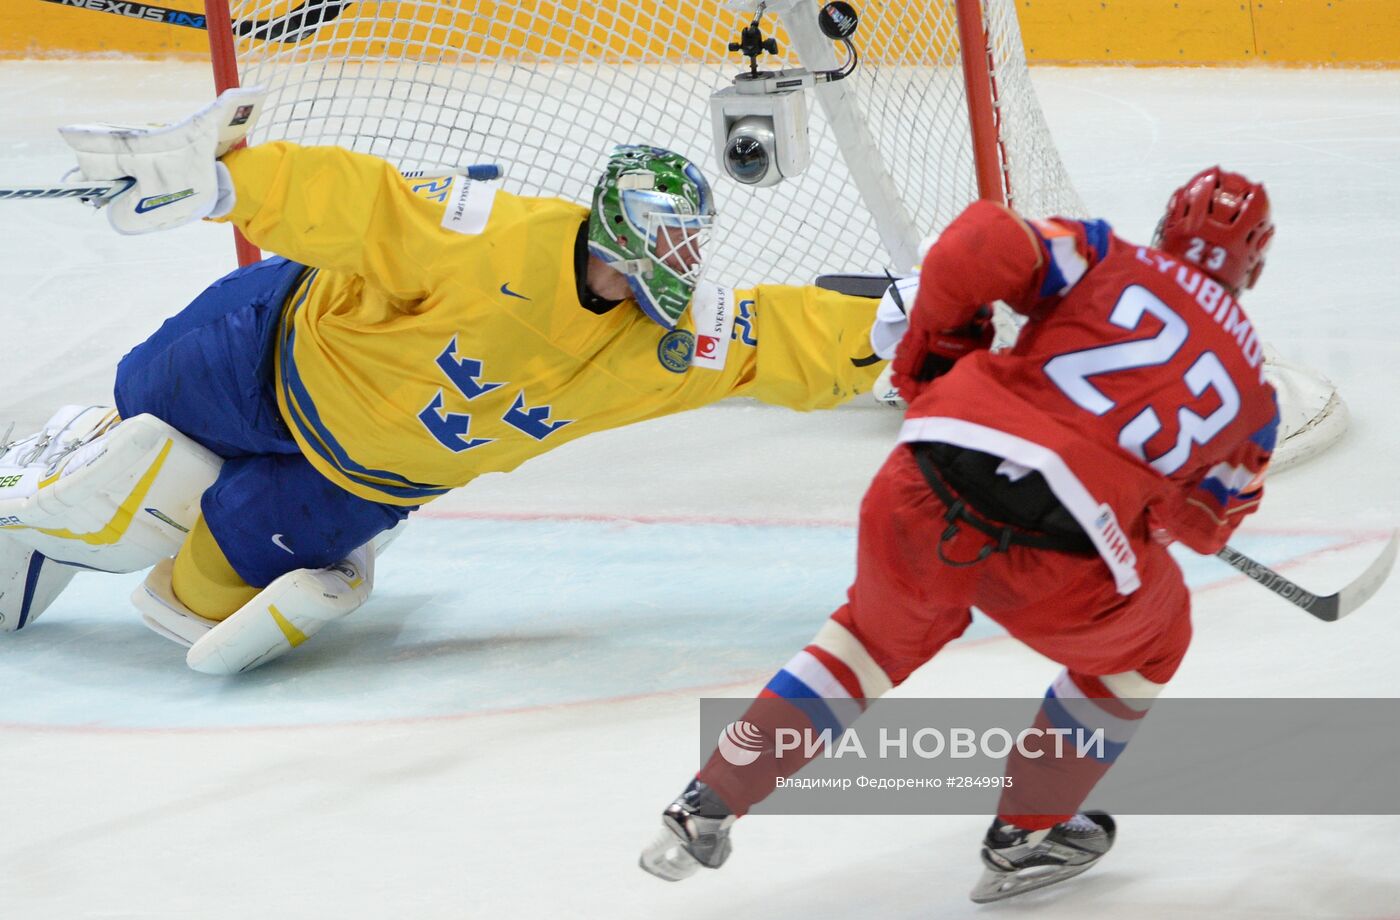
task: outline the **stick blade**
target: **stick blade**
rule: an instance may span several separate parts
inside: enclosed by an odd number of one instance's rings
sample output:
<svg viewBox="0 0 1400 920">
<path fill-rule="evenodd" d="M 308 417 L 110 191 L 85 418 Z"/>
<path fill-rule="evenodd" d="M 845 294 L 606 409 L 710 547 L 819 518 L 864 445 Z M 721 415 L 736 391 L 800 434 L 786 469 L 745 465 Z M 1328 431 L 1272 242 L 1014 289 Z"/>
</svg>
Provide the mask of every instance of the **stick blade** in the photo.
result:
<svg viewBox="0 0 1400 920">
<path fill-rule="evenodd" d="M 1355 610 L 1372 597 L 1386 581 L 1392 570 L 1400 550 L 1400 531 L 1393 531 L 1389 540 L 1382 552 L 1371 564 L 1364 573 L 1332 597 L 1335 603 L 1328 605 L 1330 616 L 1323 616 L 1323 611 L 1316 611 L 1314 614 L 1329 621 L 1335 621 Z"/>
</svg>

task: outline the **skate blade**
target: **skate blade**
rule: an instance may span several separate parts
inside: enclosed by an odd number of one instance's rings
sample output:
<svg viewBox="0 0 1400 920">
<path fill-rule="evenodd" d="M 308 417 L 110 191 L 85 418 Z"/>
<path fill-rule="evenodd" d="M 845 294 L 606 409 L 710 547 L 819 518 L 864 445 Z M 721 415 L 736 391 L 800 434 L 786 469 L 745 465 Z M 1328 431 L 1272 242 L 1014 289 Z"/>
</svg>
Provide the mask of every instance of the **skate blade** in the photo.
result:
<svg viewBox="0 0 1400 920">
<path fill-rule="evenodd" d="M 638 863 L 642 869 L 652 875 L 667 881 L 680 881 L 693 875 L 701 865 L 683 846 L 681 842 L 669 828 L 664 828 L 656 840 L 642 851 Z"/>
<path fill-rule="evenodd" d="M 1071 866 L 1067 865 L 1050 867 L 1040 866 L 1009 873 L 985 869 L 983 875 L 970 894 L 970 899 L 975 903 L 991 903 L 1050 886 L 1082 874 L 1093 865 L 1094 860 L 1080 865 Z"/>
</svg>

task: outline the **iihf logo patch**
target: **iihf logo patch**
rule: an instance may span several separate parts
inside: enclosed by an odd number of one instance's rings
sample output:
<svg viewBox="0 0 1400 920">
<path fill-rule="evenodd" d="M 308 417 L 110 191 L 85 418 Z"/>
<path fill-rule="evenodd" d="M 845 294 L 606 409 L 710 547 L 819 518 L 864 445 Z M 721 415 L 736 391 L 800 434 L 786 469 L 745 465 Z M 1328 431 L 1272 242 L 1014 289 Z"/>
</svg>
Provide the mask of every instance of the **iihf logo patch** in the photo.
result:
<svg viewBox="0 0 1400 920">
<path fill-rule="evenodd" d="M 695 344 L 694 334 L 685 330 L 672 330 L 660 339 L 657 350 L 658 361 L 669 371 L 676 373 L 685 373 L 689 367 Z"/>
<path fill-rule="evenodd" d="M 753 763 L 763 751 L 763 736 L 761 730 L 752 723 L 740 720 L 731 723 L 725 727 L 718 740 L 718 750 L 725 761 L 735 766 L 744 766 Z"/>
</svg>

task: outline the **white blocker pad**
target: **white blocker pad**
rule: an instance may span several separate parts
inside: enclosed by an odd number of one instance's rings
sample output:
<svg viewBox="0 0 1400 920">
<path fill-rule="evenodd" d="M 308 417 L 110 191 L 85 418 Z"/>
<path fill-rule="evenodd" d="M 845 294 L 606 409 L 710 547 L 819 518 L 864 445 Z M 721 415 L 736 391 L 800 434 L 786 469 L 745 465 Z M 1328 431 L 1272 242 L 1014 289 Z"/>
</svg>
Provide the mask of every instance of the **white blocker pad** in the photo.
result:
<svg viewBox="0 0 1400 920">
<path fill-rule="evenodd" d="M 152 415 L 140 415 L 123 421 L 96 438 L 50 461 L 25 467 L 0 479 L 0 531 L 51 558 L 109 572 L 139 571 L 175 554 L 199 516 L 199 497 L 215 480 L 223 460 Z"/>
<path fill-rule="evenodd" d="M 0 631 L 15 631 L 33 623 L 69 583 L 79 569 L 55 561 L 7 536 L 0 534 Z"/>
<path fill-rule="evenodd" d="M 365 603 L 372 589 L 374 550 L 372 544 L 366 544 L 340 563 L 325 569 L 300 569 L 279 577 L 241 608 L 194 642 L 186 656 L 187 665 L 193 670 L 212 675 L 231 675 L 250 670 L 299 646 L 328 623 L 346 616 Z"/>
</svg>

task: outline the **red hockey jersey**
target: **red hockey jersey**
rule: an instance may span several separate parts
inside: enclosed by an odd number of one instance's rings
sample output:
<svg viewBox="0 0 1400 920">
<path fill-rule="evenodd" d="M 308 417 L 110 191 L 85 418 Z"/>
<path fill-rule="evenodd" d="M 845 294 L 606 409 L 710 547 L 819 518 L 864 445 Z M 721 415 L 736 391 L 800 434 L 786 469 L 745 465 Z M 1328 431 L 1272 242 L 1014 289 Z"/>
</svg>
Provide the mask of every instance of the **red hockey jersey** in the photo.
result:
<svg viewBox="0 0 1400 920">
<path fill-rule="evenodd" d="M 895 382 L 910 403 L 900 440 L 947 442 L 1007 458 L 1000 471 L 1012 478 L 1037 470 L 1090 537 L 1114 576 L 1120 594 L 1132 593 L 1140 584 L 1136 547 L 1159 528 L 1202 554 L 1217 551 L 1262 497 L 1262 478 L 1274 445 L 1279 417 L 1273 389 L 1263 376 L 1263 343 L 1234 297 L 1196 268 L 1158 250 L 1125 242 L 1104 221 L 1025 220 L 1000 205 L 978 201 L 952 222 L 925 258 L 909 328 L 894 359 Z M 1029 319 L 1012 348 L 999 353 L 973 351 L 932 382 L 913 381 L 911 371 L 922 366 L 930 336 L 968 324 L 979 307 L 1000 299 Z"/>
</svg>

